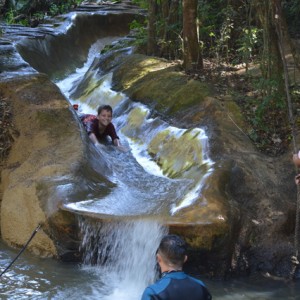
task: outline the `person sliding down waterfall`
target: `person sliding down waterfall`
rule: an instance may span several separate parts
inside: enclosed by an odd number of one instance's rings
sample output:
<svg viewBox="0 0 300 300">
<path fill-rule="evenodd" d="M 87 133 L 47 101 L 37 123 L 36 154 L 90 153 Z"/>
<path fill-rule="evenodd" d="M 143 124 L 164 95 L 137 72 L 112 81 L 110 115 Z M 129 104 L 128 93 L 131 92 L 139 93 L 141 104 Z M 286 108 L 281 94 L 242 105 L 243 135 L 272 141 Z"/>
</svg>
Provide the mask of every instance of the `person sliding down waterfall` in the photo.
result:
<svg viewBox="0 0 300 300">
<path fill-rule="evenodd" d="M 82 122 L 89 136 L 89 137 L 96 147 L 101 147 L 100 141 L 105 139 L 109 135 L 114 145 L 123 151 L 127 151 L 121 144 L 118 136 L 115 129 L 114 125 L 111 123 L 113 111 L 111 105 L 100 105 L 97 111 L 97 116 L 89 114 L 84 114 L 80 115 L 80 119 Z"/>
</svg>

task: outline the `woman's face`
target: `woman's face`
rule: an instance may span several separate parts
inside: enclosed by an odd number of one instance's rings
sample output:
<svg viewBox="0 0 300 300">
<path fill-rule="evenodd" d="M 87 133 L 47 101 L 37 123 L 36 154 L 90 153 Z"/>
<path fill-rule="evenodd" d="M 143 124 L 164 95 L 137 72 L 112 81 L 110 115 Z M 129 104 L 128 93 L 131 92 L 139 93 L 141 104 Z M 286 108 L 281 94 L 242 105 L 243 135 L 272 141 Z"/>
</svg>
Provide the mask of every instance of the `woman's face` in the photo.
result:
<svg viewBox="0 0 300 300">
<path fill-rule="evenodd" d="M 112 117 L 112 113 L 108 110 L 102 110 L 98 116 L 97 117 L 99 121 L 99 125 L 101 125 L 105 127 L 108 126 L 109 123 L 111 123 Z"/>
</svg>

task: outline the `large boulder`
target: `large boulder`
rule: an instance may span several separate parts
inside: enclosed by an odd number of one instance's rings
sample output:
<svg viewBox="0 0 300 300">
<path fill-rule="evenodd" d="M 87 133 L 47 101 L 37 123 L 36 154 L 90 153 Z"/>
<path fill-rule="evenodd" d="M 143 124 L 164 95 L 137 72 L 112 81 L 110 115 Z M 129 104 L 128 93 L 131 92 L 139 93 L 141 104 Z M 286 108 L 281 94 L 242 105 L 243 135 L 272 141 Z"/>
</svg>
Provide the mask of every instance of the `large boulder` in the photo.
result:
<svg viewBox="0 0 300 300">
<path fill-rule="evenodd" d="M 218 252 L 217 256 L 211 255 L 207 260 L 208 264 L 218 269 L 218 260 L 224 258 L 226 271 L 234 269 L 238 271 L 264 271 L 283 276 L 290 276 L 294 269 L 292 257 L 296 253 L 295 244 L 295 227 L 297 199 L 296 187 L 293 180 L 294 172 L 290 153 L 277 157 L 271 157 L 259 152 L 253 145 L 247 134 L 251 129 L 244 119 L 233 97 L 228 94 L 221 99 L 212 84 L 193 79 L 178 71 L 178 66 L 161 59 L 135 54 L 125 58 L 116 67 L 111 61 L 107 68 L 114 71 L 114 88 L 127 94 L 132 100 L 141 102 L 153 109 L 153 115 L 158 115 L 166 119 L 173 126 L 191 128 L 200 127 L 205 129 L 209 139 L 209 154 L 215 163 L 213 174 L 208 179 L 202 192 L 202 199 L 208 199 L 206 204 L 210 209 L 211 215 L 203 208 L 203 202 L 199 202 L 190 209 L 183 209 L 175 216 L 175 220 L 183 221 L 181 227 L 177 225 L 171 226 L 172 231 L 184 235 L 195 249 L 211 249 L 211 254 Z M 197 220 L 204 220 L 204 224 L 197 224 Z M 188 220 L 191 224 L 183 224 Z"/>
<path fill-rule="evenodd" d="M 0 95 L 11 108 L 13 127 L 12 134 L 14 139 L 6 162 L 1 165 L 1 209 L 0 213 L 2 238 L 11 246 L 20 247 L 24 245 L 35 228 L 41 223 L 41 228 L 28 247 L 30 251 L 42 256 L 55 256 L 67 260 L 79 260 L 78 247 L 79 249 L 78 223 L 75 215 L 59 209 L 64 203 L 84 200 L 99 189 L 104 196 L 113 185 L 107 178 L 106 166 L 97 152 L 87 141 L 87 136 L 81 126 L 76 114 L 55 84 L 48 78 L 56 78 L 74 70 L 85 62 L 90 46 L 101 38 L 105 40 L 100 45 L 128 33 L 131 20 L 143 18 L 138 7 L 122 5 L 106 13 L 94 9 L 92 14 L 84 9 L 51 20 L 47 19 L 48 24 L 43 24 L 37 28 L 30 28 L 19 25 L 11 25 L 3 24 L 0 45 L 1 58 L 0 63 Z M 48 76 L 37 73 L 45 72 Z"/>
<path fill-rule="evenodd" d="M 103 166 L 99 160 L 93 165 L 91 157 L 94 149 L 89 150 L 88 144 L 83 142 L 86 138 L 86 134 L 82 134 L 82 128 L 75 112 L 56 86 L 44 75 L 30 75 L 4 80 L 0 84 L 0 93 L 11 107 L 14 127 L 14 141 L 1 175 L 1 189 L 3 193 L 1 208 L 1 230 L 2 238 L 10 245 L 18 247 L 24 245 L 35 228 L 41 223 L 42 227 L 29 245 L 29 250 L 41 256 L 48 256 L 65 257 L 65 259 L 73 259 L 77 258 L 78 244 L 76 222 L 74 215 L 58 210 L 62 204 L 71 201 L 82 200 L 89 191 L 88 182 L 94 181 L 107 182 L 100 174 Z"/>
</svg>

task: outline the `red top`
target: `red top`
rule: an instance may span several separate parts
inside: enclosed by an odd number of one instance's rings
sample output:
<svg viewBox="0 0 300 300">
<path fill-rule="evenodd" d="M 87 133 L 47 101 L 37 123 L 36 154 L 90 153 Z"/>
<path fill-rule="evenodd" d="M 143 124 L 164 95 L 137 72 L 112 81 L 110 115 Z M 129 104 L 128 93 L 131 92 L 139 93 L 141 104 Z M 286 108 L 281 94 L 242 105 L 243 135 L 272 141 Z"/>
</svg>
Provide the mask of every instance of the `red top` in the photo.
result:
<svg viewBox="0 0 300 300">
<path fill-rule="evenodd" d="M 80 118 L 88 134 L 94 133 L 98 140 L 104 139 L 108 136 L 110 136 L 113 142 L 115 139 L 119 139 L 119 137 L 117 136 L 115 128 L 113 124 L 111 123 L 108 124 L 103 133 L 99 133 L 99 121 L 95 115 L 88 114 L 84 114 L 80 116 Z"/>
</svg>

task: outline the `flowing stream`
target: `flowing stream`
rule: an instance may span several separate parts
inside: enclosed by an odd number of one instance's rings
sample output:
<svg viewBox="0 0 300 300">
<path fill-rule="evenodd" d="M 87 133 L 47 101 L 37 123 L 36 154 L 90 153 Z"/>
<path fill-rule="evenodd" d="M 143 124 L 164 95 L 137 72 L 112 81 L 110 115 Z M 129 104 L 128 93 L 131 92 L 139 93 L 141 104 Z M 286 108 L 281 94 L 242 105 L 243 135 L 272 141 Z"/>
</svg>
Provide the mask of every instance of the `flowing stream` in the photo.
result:
<svg viewBox="0 0 300 300">
<path fill-rule="evenodd" d="M 101 80 L 97 94 L 79 102 L 79 112 L 95 114 L 96 106 L 107 103 L 112 105 L 115 112 L 113 121 L 124 145 L 131 150 L 125 153 L 105 145 L 99 150 L 99 154 L 109 165 L 112 171 L 110 180 L 117 183 L 117 187 L 106 197 L 95 197 L 66 205 L 67 210 L 80 212 L 80 226 L 83 239 L 81 247 L 84 258 L 83 264 L 63 263 L 48 259 L 37 258 L 25 253 L 19 259 L 0 279 L 0 299 L 79 299 L 130 300 L 138 300 L 146 286 L 156 279 L 155 251 L 162 236 L 167 233 L 167 228 L 160 223 L 161 216 L 173 215 L 182 208 L 192 204 L 206 178 L 212 171 L 213 163 L 206 154 L 207 144 L 207 137 L 201 129 L 187 130 L 172 127 L 160 120 L 149 117 L 149 110 L 141 104 L 133 103 L 123 95 L 110 90 L 111 74 L 106 74 Z M 178 176 L 174 178 L 159 168 L 146 151 L 152 137 L 165 131 L 175 139 L 188 135 L 200 145 L 202 163 L 196 171 L 202 174 L 201 179 L 195 181 L 192 176 Z M 259 276 L 252 277 L 224 282 L 216 282 L 202 278 L 209 288 L 215 299 L 300 299 L 300 283 L 277 281 Z M 89 57 L 84 67 L 57 84 L 72 104 L 79 101 L 70 98 L 70 92 L 78 83 L 105 42 L 102 40 L 91 47 Z M 0 242 L 0 259 L 1 269 L 4 269 L 17 254 L 16 250 L 10 249 Z M 91 213 L 106 216 L 119 216 L 115 222 L 86 219 L 84 215 Z M 142 116 L 137 127 L 133 128 L 128 121 L 134 116 Z"/>
</svg>

